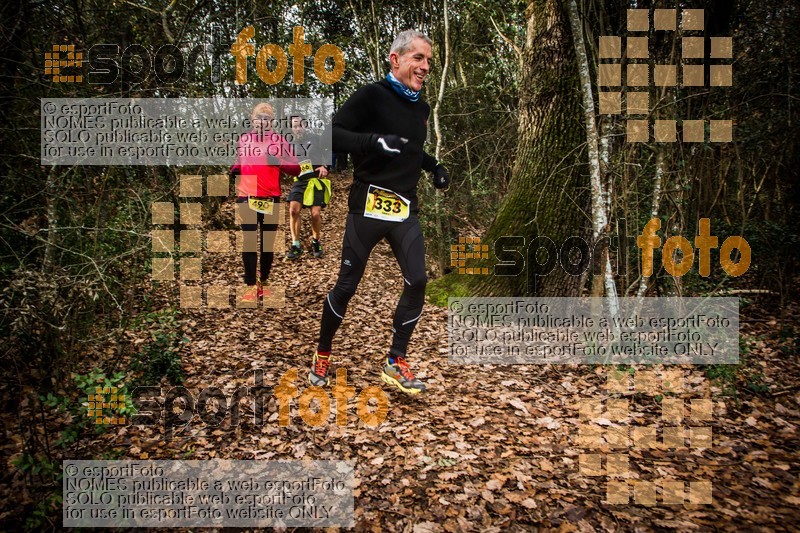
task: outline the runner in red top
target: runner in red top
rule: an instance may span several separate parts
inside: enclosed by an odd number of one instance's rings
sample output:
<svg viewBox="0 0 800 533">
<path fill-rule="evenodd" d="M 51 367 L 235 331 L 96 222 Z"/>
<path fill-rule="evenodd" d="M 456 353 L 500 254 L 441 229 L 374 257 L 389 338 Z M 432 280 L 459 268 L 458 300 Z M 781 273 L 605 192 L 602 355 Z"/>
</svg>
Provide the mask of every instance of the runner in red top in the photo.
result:
<svg viewBox="0 0 800 533">
<path fill-rule="evenodd" d="M 237 160 L 230 172 L 231 176 L 237 176 L 237 204 L 244 236 L 244 250 L 242 254 L 245 284 L 253 288 L 242 295 L 241 301 L 257 304 L 257 299 L 263 295 L 263 287 L 269 275 L 274 257 L 274 242 L 280 214 L 280 171 L 297 177 L 301 171 L 288 142 L 279 134 L 271 130 L 275 114 L 273 107 L 265 102 L 255 105 L 252 115 L 253 130 L 241 136 L 237 150 Z M 258 256 L 260 251 L 260 276 L 256 276 Z M 259 233 L 262 241 L 259 247 Z"/>
</svg>

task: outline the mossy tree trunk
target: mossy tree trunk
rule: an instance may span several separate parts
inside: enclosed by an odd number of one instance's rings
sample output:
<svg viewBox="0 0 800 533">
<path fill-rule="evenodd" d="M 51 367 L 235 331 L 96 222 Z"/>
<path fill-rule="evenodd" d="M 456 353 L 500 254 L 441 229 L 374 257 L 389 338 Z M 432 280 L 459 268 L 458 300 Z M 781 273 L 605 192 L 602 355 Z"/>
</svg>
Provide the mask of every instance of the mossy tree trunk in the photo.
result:
<svg viewBox="0 0 800 533">
<path fill-rule="evenodd" d="M 482 242 L 497 250 L 499 245 L 516 251 L 496 256 L 499 260 L 519 263 L 524 256 L 524 269 L 516 275 L 513 267 L 497 269 L 488 276 L 468 276 L 471 289 L 479 295 L 508 296 L 516 295 L 547 296 L 574 296 L 579 294 L 586 275 L 570 275 L 556 263 L 547 275 L 537 276 L 536 258 L 540 265 L 548 262 L 547 252 L 542 249 L 537 255 L 531 242 L 544 242 L 549 237 L 560 254 L 562 244 L 571 236 L 587 239 L 590 225 L 587 168 L 585 162 L 585 133 L 582 122 L 580 83 L 568 16 L 565 3 L 553 0 L 530 0 L 526 12 L 528 22 L 526 42 L 523 52 L 519 107 L 518 146 L 513 173 L 508 192 Z M 500 239 L 505 236 L 516 236 L 516 239 Z M 504 271 L 508 275 L 497 276 Z"/>
</svg>

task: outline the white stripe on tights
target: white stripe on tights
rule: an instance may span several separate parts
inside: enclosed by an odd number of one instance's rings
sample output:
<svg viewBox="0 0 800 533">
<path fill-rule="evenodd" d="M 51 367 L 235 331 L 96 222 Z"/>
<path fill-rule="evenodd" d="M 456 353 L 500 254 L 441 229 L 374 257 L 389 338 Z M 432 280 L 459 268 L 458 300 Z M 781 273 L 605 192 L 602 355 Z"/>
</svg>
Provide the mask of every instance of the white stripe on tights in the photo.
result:
<svg viewBox="0 0 800 533">
<path fill-rule="evenodd" d="M 408 324 L 417 320 L 421 317 L 422 311 L 417 317 L 408 321 L 402 323 L 402 325 L 404 325 Z"/>
<path fill-rule="evenodd" d="M 342 319 L 344 318 L 343 316 L 338 314 L 333 307 L 330 300 L 330 295 L 328 295 L 326 299 L 329 306 L 332 312 L 338 317 Z"/>
</svg>

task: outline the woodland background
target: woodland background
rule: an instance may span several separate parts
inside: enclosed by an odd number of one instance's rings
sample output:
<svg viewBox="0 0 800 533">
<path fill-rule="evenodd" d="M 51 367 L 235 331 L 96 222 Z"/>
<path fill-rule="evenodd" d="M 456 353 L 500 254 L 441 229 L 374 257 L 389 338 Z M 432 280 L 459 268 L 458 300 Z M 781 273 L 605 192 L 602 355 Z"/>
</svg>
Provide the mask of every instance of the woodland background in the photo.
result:
<svg viewBox="0 0 800 533">
<path fill-rule="evenodd" d="M 798 328 L 791 309 L 797 293 L 799 140 L 797 136 L 800 6 L 790 0 L 653 2 L 599 0 L 514 2 L 494 0 L 398 3 L 375 0 L 292 2 L 153 0 L 9 0 L 0 7 L 0 132 L 2 189 L 0 196 L 0 305 L 2 430 L 7 468 L 0 477 L 8 491 L 0 523 L 38 528 L 59 525 L 60 461 L 95 438 L 94 429 L 80 417 L 80 397 L 97 383 L 179 383 L 187 373 L 187 314 L 170 306 L 163 287 L 151 283 L 150 204 L 155 201 L 178 201 L 178 174 L 221 174 L 222 167 L 44 167 L 39 164 L 40 97 L 332 97 L 338 107 L 357 87 L 385 75 L 387 51 L 394 35 L 407 27 L 422 30 L 434 40 L 434 66 L 423 91 L 432 108 L 428 150 L 446 164 L 454 181 L 447 194 L 436 193 L 426 178 L 421 181 L 422 218 L 428 243 L 431 302 L 440 304 L 452 295 L 740 295 L 744 311 L 772 328 L 747 341 L 771 343 L 791 375 L 796 369 Z M 597 107 L 598 40 L 601 35 L 624 35 L 628 8 L 705 8 L 705 36 L 733 36 L 733 87 L 650 88 L 651 119 L 734 119 L 734 143 L 626 143 L 623 119 L 595 113 L 596 135 L 588 137 L 579 65 L 586 65 Z M 75 44 L 78 50 L 97 44 L 140 45 L 151 52 L 168 43 L 183 49 L 212 42 L 212 30 L 223 40 L 221 81 L 212 83 L 209 63 L 166 85 L 151 72 L 142 83 L 54 84 L 43 75 L 44 53 L 54 44 Z M 461 236 L 482 236 L 487 243 L 502 235 L 548 236 L 558 243 L 569 236 L 608 237 L 610 244 L 582 277 L 555 272 L 533 287 L 526 277 L 463 276 L 451 271 L 450 246 Z M 742 278 L 726 277 L 713 254 L 711 277 L 699 277 L 696 267 L 680 279 L 658 269 L 650 279 L 641 277 L 635 238 L 651 216 L 662 219 L 661 240 L 673 235 L 696 236 L 699 218 L 710 218 L 712 235 L 744 235 L 752 248 L 752 266 Z M 304 26 L 306 41 L 316 50 L 323 42 L 340 46 L 347 60 L 344 78 L 334 85 L 323 85 L 313 75 L 313 58 L 307 58 L 305 84 L 292 85 L 290 76 L 274 87 L 258 81 L 251 63 L 249 85 L 237 86 L 228 46 L 246 24 L 256 26 L 255 49 L 272 42 L 288 48 L 294 25 Z M 721 391 L 770 395 L 769 376 L 743 362 L 741 366 L 706 370 Z M 680 48 L 676 32 L 652 32 L 650 56 L 663 63 L 676 63 Z M 209 227 L 230 228 L 224 204 L 210 205 Z M 121 67 L 138 71 L 142 66 L 135 56 Z"/>
</svg>

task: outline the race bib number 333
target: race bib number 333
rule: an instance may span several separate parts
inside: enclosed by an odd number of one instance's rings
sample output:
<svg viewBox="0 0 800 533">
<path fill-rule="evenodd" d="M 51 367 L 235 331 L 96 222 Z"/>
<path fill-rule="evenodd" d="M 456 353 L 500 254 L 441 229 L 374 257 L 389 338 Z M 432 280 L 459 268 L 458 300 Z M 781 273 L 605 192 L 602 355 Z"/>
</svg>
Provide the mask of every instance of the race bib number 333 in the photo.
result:
<svg viewBox="0 0 800 533">
<path fill-rule="evenodd" d="M 388 189 L 381 188 L 374 185 L 369 185 L 366 200 L 364 217 L 396 222 L 402 222 L 408 218 L 410 211 L 410 201 L 402 196 Z"/>
</svg>

